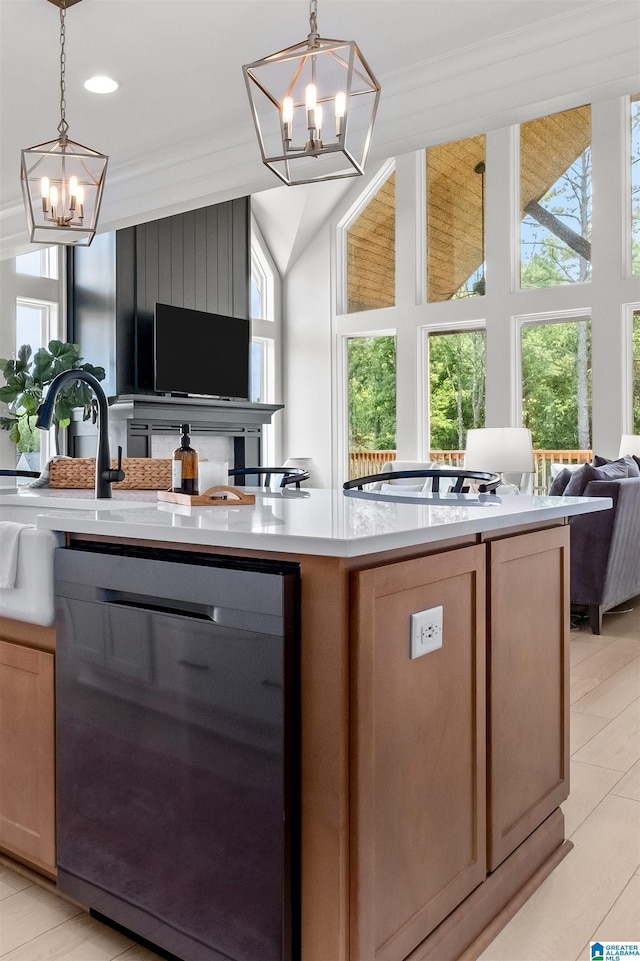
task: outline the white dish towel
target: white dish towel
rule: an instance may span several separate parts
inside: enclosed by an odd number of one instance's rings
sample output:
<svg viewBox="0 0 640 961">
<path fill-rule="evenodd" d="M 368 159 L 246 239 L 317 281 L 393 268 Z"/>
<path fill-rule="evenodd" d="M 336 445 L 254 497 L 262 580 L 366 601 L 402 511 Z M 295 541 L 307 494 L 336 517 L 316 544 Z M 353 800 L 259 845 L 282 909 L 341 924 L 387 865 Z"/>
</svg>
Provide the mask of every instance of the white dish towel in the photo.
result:
<svg viewBox="0 0 640 961">
<path fill-rule="evenodd" d="M 14 587 L 16 579 L 20 533 L 30 525 L 9 521 L 1 521 L 0 526 L 0 589 L 10 589 Z"/>
</svg>

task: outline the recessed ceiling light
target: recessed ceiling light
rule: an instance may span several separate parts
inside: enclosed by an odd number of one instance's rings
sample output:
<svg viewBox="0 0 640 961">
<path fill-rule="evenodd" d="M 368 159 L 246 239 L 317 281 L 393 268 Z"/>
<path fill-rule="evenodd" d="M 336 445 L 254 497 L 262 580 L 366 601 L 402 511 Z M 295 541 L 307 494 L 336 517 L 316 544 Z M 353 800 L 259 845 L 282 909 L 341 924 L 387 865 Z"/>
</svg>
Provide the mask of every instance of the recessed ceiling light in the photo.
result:
<svg viewBox="0 0 640 961">
<path fill-rule="evenodd" d="M 104 76 L 95 76 L 84 82 L 84 87 L 89 91 L 95 93 L 110 93 L 115 91 L 118 87 L 118 83 L 111 78 Z"/>
</svg>

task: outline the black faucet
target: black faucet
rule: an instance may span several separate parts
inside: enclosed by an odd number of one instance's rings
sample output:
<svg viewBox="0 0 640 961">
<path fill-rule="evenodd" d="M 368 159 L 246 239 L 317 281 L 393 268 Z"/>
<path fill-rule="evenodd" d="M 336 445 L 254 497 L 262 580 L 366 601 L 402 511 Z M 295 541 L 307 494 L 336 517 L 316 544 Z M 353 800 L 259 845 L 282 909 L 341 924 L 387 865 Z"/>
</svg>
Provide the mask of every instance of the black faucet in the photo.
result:
<svg viewBox="0 0 640 961">
<path fill-rule="evenodd" d="M 108 405 L 104 390 L 95 376 L 83 370 L 71 369 L 60 373 L 50 383 L 46 397 L 37 410 L 36 426 L 41 429 L 49 429 L 52 421 L 55 398 L 60 388 L 68 381 L 81 380 L 90 385 L 98 401 L 98 442 L 96 462 L 95 487 L 96 499 L 112 498 L 111 482 L 123 481 L 125 474 L 122 468 L 122 448 L 118 447 L 118 469 L 112 469 L 110 459 L 108 417 Z"/>
</svg>

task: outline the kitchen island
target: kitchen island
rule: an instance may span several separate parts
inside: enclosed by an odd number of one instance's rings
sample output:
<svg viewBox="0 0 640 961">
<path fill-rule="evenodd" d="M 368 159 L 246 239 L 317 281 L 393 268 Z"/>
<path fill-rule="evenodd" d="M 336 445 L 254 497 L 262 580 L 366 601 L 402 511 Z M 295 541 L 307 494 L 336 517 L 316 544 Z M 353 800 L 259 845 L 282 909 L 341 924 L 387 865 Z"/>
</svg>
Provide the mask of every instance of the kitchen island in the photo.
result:
<svg viewBox="0 0 640 961">
<path fill-rule="evenodd" d="M 255 506 L 196 508 L 119 505 L 115 498 L 110 510 L 64 510 L 64 500 L 31 493 L 11 495 L 42 510 L 37 527 L 65 532 L 68 542 L 138 544 L 223 556 L 293 560 L 300 564 L 301 818 L 301 957 L 306 961 L 434 961 L 475 956 L 567 852 L 560 804 L 568 795 L 568 517 L 610 506 L 604 499 L 457 496 L 419 500 L 347 496 L 343 491 L 258 492 Z M 411 614 L 442 608 L 442 631 L 429 654 L 411 657 Z"/>
</svg>

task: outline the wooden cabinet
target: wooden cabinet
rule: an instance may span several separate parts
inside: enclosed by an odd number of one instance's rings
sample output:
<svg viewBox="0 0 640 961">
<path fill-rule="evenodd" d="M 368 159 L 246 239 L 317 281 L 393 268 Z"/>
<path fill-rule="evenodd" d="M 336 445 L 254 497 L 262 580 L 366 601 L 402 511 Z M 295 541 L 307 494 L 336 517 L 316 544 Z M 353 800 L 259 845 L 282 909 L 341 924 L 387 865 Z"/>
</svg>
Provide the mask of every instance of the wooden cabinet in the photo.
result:
<svg viewBox="0 0 640 961">
<path fill-rule="evenodd" d="M 569 553 L 567 526 L 489 542 L 489 567 L 490 625 L 488 644 L 488 748 L 490 774 L 488 796 L 488 868 L 493 871 L 569 794 L 569 606 L 568 599 Z"/>
<path fill-rule="evenodd" d="M 478 936 L 513 896 L 562 844 L 563 820 L 557 806 L 568 796 L 568 529 L 564 526 L 493 539 L 474 546 L 351 573 L 352 629 L 351 633 L 350 960 L 356 961 L 452 961 Z M 443 607 L 442 647 L 413 661 L 410 657 L 409 625 L 411 613 L 439 605 Z"/>
<path fill-rule="evenodd" d="M 54 654 L 0 639 L 0 848 L 51 875 L 55 874 L 55 794 L 54 771 Z"/>
<path fill-rule="evenodd" d="M 351 901 L 352 957 L 364 961 L 397 961 L 406 957 L 485 877 L 485 550 L 478 546 L 353 573 L 352 582 L 355 592 L 355 642 L 352 647 L 352 798 Z M 443 647 L 411 660 L 410 653 L 410 614 L 439 605 L 443 607 Z"/>
</svg>

